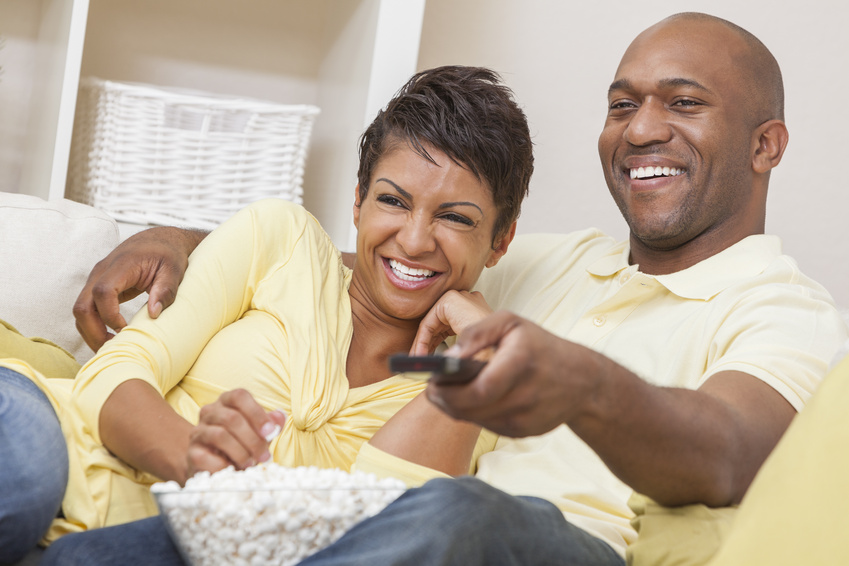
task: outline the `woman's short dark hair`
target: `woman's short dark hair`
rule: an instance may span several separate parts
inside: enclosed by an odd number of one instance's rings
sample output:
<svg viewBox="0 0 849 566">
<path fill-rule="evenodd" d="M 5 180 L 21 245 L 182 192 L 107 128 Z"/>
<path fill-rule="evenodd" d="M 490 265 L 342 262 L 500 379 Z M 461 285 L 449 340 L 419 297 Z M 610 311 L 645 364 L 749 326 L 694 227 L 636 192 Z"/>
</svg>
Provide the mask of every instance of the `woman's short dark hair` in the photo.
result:
<svg viewBox="0 0 849 566">
<path fill-rule="evenodd" d="M 407 143 L 417 154 L 434 163 L 424 145 L 438 149 L 459 165 L 471 172 L 491 189 L 498 212 L 492 241 L 502 235 L 519 215 L 522 201 L 527 194 L 533 167 L 532 143 L 526 117 L 515 101 L 511 90 L 501 83 L 498 73 L 485 68 L 461 66 L 444 66 L 417 73 L 402 87 L 361 136 L 359 147 L 360 161 L 358 175 L 360 203 L 368 193 L 372 173 L 379 159 L 387 152 L 401 143 Z"/>
</svg>

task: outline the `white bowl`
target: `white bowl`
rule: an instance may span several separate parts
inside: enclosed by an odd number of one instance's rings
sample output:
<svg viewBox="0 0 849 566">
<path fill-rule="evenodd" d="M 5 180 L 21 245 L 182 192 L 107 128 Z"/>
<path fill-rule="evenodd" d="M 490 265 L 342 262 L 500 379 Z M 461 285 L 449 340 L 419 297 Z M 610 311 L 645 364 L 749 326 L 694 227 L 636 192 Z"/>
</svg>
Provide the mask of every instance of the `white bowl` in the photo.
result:
<svg viewBox="0 0 849 566">
<path fill-rule="evenodd" d="M 286 565 L 295 564 L 335 541 L 358 522 L 379 512 L 404 491 L 403 483 L 397 480 L 380 480 L 369 474 L 348 474 L 339 470 L 326 470 L 315 468 L 278 468 L 264 466 L 267 475 L 274 478 L 262 486 L 253 485 L 262 479 L 259 473 L 247 478 L 248 470 L 237 472 L 230 469 L 200 478 L 192 478 L 183 489 L 173 482 L 155 485 L 151 488 L 170 534 L 186 562 L 194 566 L 229 565 Z M 228 482 L 235 487 L 220 487 Z"/>
</svg>

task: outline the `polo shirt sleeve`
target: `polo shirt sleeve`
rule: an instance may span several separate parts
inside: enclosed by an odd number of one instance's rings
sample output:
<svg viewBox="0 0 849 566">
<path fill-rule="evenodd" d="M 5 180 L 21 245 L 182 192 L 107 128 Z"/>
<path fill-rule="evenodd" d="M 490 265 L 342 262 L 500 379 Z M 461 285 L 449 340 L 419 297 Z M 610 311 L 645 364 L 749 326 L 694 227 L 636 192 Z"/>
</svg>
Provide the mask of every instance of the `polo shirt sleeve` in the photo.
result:
<svg viewBox="0 0 849 566">
<path fill-rule="evenodd" d="M 819 385 L 836 353 L 847 338 L 846 325 L 827 292 L 817 284 L 796 272 L 791 281 L 776 272 L 773 281 L 755 286 L 741 293 L 733 308 L 725 312 L 725 317 L 713 336 L 707 366 L 699 385 L 717 373 L 725 371 L 740 371 L 761 379 L 779 392 L 798 411 L 805 405 Z"/>
</svg>

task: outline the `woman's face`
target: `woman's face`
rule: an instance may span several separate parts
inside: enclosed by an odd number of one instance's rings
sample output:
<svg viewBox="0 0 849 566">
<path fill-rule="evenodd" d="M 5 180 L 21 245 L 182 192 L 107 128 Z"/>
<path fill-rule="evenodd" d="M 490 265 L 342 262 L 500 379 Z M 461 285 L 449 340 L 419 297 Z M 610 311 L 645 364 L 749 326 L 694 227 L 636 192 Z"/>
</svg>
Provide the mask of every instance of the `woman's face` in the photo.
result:
<svg viewBox="0 0 849 566">
<path fill-rule="evenodd" d="M 505 252 L 515 230 L 515 222 L 508 235 L 502 235 L 493 243 L 493 233 L 497 212 L 490 189 L 470 172 L 455 163 L 443 153 L 431 147 L 425 147 L 437 164 L 427 161 L 404 143 L 386 153 L 376 164 L 366 198 L 354 205 L 354 223 L 358 230 L 354 287 L 364 295 L 363 299 L 386 315 L 401 319 L 419 319 L 448 290 L 467 290 L 475 283 L 484 267 L 493 266 Z"/>
</svg>

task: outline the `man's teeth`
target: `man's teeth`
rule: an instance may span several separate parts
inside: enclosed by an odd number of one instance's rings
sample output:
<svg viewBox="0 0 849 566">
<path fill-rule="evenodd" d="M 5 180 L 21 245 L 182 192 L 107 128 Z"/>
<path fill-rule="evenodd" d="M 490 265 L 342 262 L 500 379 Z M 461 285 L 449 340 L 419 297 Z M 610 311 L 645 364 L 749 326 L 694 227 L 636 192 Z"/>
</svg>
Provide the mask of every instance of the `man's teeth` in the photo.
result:
<svg viewBox="0 0 849 566">
<path fill-rule="evenodd" d="M 633 179 L 639 178 L 640 179 L 651 177 L 668 176 L 677 176 L 683 173 L 684 169 L 665 167 L 661 167 L 648 167 L 630 168 L 630 178 Z"/>
<path fill-rule="evenodd" d="M 394 273 L 402 280 L 411 281 L 420 281 L 434 275 L 434 271 L 423 269 L 417 269 L 406 266 L 395 260 L 390 259 L 389 264 Z"/>
</svg>

